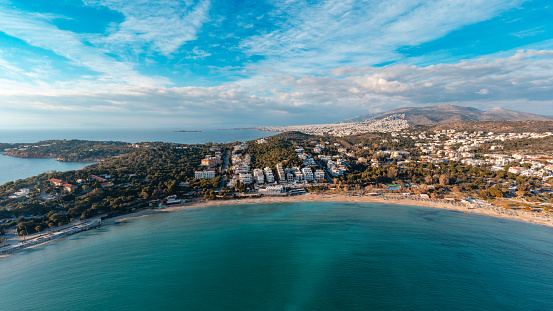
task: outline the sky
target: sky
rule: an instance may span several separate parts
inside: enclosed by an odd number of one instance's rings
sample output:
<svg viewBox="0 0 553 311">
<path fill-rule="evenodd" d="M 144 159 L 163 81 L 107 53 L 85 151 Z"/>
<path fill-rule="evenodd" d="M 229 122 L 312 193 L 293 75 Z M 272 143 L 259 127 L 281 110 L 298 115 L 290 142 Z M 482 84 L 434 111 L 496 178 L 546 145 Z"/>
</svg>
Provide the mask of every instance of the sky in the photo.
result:
<svg viewBox="0 0 553 311">
<path fill-rule="evenodd" d="M 388 111 L 396 108 L 449 104 L 474 107 L 484 110 L 509 109 L 553 116 L 553 5 L 552 1 L 492 0 L 327 0 L 241 0 L 0 0 L 0 128 L 151 128 L 172 127 L 180 129 L 196 128 L 331 123 L 363 114 Z"/>
</svg>

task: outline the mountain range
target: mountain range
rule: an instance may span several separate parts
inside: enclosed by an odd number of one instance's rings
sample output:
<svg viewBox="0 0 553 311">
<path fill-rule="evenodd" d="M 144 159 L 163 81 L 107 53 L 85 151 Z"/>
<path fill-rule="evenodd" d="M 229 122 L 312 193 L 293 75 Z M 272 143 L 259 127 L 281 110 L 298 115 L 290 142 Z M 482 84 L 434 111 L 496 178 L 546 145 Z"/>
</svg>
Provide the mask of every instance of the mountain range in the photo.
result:
<svg viewBox="0 0 553 311">
<path fill-rule="evenodd" d="M 396 114 L 403 114 L 410 125 L 431 125 L 467 121 L 515 121 L 538 120 L 553 120 L 553 116 L 547 116 L 511 110 L 507 110 L 497 109 L 489 111 L 484 111 L 476 108 L 453 105 L 436 105 L 438 106 L 416 107 L 409 107 L 401 108 L 378 114 L 365 114 L 341 121 L 340 123 L 359 122 L 371 119 L 378 120 Z"/>
</svg>

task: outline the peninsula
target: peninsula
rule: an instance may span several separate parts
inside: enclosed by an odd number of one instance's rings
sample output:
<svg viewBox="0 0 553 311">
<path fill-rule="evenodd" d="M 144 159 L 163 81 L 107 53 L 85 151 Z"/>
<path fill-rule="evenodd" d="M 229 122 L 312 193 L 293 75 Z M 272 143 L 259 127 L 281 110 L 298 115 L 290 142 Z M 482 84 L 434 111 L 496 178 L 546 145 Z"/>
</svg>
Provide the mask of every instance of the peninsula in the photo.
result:
<svg viewBox="0 0 553 311">
<path fill-rule="evenodd" d="M 80 159 L 93 152 L 101 153 L 104 160 L 77 171 L 43 173 L 33 177 L 0 185 L 0 235 L 4 251 L 25 239 L 40 236 L 61 226 L 75 226 L 91 219 L 125 217 L 137 212 L 144 213 L 207 205 L 305 200 L 353 202 L 378 202 L 439 207 L 509 218 L 549 225 L 553 216 L 553 134 L 551 121 L 491 121 L 428 126 L 413 126 L 389 132 L 370 132 L 340 137 L 332 135 L 312 135 L 299 132 L 288 132 L 252 141 L 221 144 L 211 143 L 190 145 L 158 142 L 131 144 L 113 142 L 55 141 L 4 146 L 7 155 L 41 156 L 57 148 L 59 152 L 70 152 Z"/>
</svg>

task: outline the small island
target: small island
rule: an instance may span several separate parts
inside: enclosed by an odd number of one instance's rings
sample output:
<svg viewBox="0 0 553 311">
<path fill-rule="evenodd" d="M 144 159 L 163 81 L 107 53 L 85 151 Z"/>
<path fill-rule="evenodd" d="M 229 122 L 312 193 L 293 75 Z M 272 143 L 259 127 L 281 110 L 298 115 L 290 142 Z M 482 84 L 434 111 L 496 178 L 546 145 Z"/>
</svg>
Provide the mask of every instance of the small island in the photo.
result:
<svg viewBox="0 0 553 311">
<path fill-rule="evenodd" d="M 203 131 L 195 130 L 178 130 L 174 132 L 190 133 L 202 132 Z"/>
</svg>

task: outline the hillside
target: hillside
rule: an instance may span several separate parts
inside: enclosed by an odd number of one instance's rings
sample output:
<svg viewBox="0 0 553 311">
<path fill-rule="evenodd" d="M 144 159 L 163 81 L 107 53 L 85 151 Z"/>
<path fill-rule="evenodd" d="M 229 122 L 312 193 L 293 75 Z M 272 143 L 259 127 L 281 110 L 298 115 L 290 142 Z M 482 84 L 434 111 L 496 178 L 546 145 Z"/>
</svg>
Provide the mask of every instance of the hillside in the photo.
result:
<svg viewBox="0 0 553 311">
<path fill-rule="evenodd" d="M 494 121 L 472 122 L 458 122 L 447 124 L 441 124 L 430 126 L 419 126 L 420 130 L 426 129 L 431 131 L 436 130 L 450 130 L 450 129 L 458 131 L 479 131 L 499 133 L 512 133 L 535 132 L 549 132 L 553 131 L 553 121 L 529 120 L 531 121 Z"/>
<path fill-rule="evenodd" d="M 503 110 L 499 109 L 495 110 L 487 111 L 480 110 L 476 108 L 451 105 L 437 105 L 439 106 L 417 107 L 412 107 L 400 108 L 377 115 L 371 114 L 362 115 L 342 121 L 342 123 L 355 122 L 359 122 L 368 119 L 381 119 L 396 114 L 404 114 L 407 121 L 412 125 L 432 125 L 448 123 L 472 121 L 514 121 L 537 120 L 551 120 L 551 116 L 546 116 L 510 110 Z"/>
</svg>

